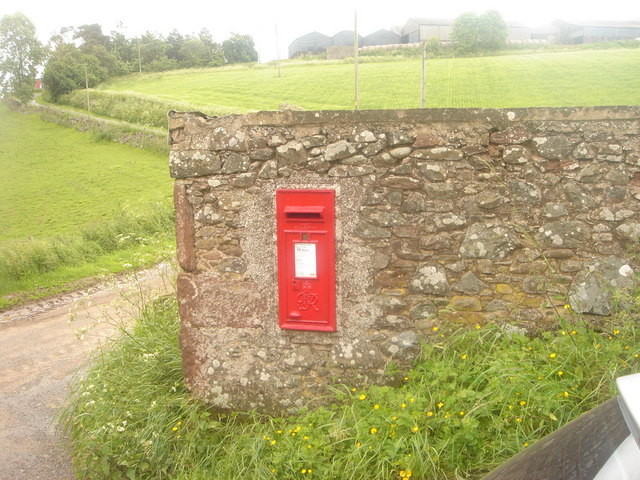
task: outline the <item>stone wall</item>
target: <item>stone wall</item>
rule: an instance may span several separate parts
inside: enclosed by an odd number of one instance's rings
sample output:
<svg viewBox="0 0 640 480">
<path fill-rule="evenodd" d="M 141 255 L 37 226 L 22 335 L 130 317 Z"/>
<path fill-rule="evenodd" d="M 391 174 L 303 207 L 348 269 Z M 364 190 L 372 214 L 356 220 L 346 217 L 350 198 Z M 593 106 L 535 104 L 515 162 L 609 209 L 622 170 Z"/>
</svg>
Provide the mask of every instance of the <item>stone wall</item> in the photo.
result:
<svg viewBox="0 0 640 480">
<path fill-rule="evenodd" d="M 183 359 L 186 381 L 196 396 L 222 409 L 288 410 L 321 398 L 325 385 L 341 380 L 354 384 L 388 381 L 384 373 L 391 362 L 405 368 L 419 351 L 419 340 L 444 320 L 474 325 L 489 322 L 516 322 L 527 328 L 552 325 L 567 303 L 587 316 L 611 313 L 611 289 L 630 286 L 634 279 L 632 251 L 640 235 L 640 107 L 487 110 L 456 109 L 344 112 L 266 112 L 212 119 L 196 113 L 170 113 L 171 173 L 175 181 L 180 273 L 178 281 Z M 276 188 L 327 188 L 336 190 L 336 333 L 279 330 L 274 195 Z"/>
</svg>

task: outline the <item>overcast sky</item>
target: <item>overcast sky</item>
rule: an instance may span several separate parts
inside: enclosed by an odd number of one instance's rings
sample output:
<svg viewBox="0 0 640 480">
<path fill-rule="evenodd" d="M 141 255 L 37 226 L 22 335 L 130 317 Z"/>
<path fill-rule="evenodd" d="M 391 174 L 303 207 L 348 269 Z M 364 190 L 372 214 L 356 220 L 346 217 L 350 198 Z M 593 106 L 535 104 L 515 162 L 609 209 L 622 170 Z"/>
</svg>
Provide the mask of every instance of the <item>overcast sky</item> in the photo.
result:
<svg viewBox="0 0 640 480">
<path fill-rule="evenodd" d="M 291 0 L 217 0 L 202 1 L 198 0 L 168 2 L 144 0 L 104 0 L 100 1 L 74 0 L 4 0 L 0 6 L 0 16 L 21 12 L 28 16 L 36 26 L 39 37 L 45 41 L 62 27 L 96 23 L 102 25 L 105 34 L 123 25 L 120 30 L 130 37 L 149 31 L 165 34 L 176 28 L 181 34 L 196 33 L 206 26 L 217 41 L 223 41 L 232 32 L 252 35 L 262 62 L 276 58 L 276 24 L 278 33 L 279 58 L 286 58 L 289 44 L 297 37 L 312 31 L 318 31 L 331 36 L 341 30 L 353 30 L 354 11 L 358 11 L 358 29 L 360 34 L 366 35 L 382 28 L 388 29 L 395 25 L 403 25 L 409 17 L 434 18 L 455 18 L 462 13 L 470 11 L 481 13 L 491 9 L 499 11 L 505 20 L 536 26 L 547 24 L 555 19 L 570 21 L 591 20 L 627 20 L 640 21 L 640 3 L 636 0 L 588 0 L 578 1 L 556 0 L 453 0 L 446 1 L 412 0 L 323 0 L 319 1 Z"/>
</svg>

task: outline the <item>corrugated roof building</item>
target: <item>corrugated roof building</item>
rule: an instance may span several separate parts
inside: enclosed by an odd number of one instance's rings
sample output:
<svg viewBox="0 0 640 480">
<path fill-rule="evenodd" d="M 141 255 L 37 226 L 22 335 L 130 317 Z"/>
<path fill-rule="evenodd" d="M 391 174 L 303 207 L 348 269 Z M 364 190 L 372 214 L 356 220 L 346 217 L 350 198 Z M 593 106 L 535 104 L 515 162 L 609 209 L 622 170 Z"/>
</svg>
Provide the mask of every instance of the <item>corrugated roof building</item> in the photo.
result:
<svg viewBox="0 0 640 480">
<path fill-rule="evenodd" d="M 434 38 L 442 42 L 447 42 L 451 41 L 451 33 L 454 19 L 438 19 L 410 18 L 401 30 L 402 39 L 403 43 L 417 43 L 427 41 Z M 524 42 L 531 40 L 531 29 L 523 25 L 512 22 L 507 22 L 509 42 Z"/>
<path fill-rule="evenodd" d="M 594 22 L 575 24 L 570 24 L 570 37 L 571 43 L 581 44 L 582 43 L 592 43 L 612 41 L 634 39 L 640 38 L 640 22 L 606 21 L 601 22 Z"/>
<path fill-rule="evenodd" d="M 353 46 L 354 42 L 354 31 L 345 30 L 335 34 L 332 38 L 333 44 L 335 46 Z M 359 45 L 362 45 L 362 41 L 363 39 L 361 35 L 358 35 L 358 39 Z"/>
<path fill-rule="evenodd" d="M 386 45 L 401 44 L 401 36 L 398 34 L 389 30 L 381 29 L 366 36 L 362 40 L 362 46 L 373 46 Z"/>
<path fill-rule="evenodd" d="M 289 58 L 293 58 L 302 54 L 319 54 L 324 53 L 327 48 L 333 44 L 332 38 L 318 32 L 312 32 L 295 39 L 289 46 Z"/>
</svg>

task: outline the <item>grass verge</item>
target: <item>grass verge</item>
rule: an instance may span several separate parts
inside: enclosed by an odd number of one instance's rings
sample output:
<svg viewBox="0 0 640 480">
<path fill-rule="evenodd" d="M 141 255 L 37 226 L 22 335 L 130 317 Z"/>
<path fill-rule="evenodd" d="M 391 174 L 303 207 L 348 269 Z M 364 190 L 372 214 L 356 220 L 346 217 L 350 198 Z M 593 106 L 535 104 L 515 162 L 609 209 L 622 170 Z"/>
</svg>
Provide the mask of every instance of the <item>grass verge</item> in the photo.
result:
<svg viewBox="0 0 640 480">
<path fill-rule="evenodd" d="M 0 309 L 26 301 L 40 298 L 72 289 L 77 286 L 78 279 L 110 273 L 117 273 L 133 266 L 144 267 L 170 257 L 175 250 L 173 230 L 174 222 L 173 208 L 165 204 L 153 204 L 134 212 L 122 209 L 112 220 L 90 224 L 80 229 L 77 235 L 59 235 L 42 239 L 13 240 L 0 243 Z"/>
<path fill-rule="evenodd" d="M 284 479 L 387 479 L 478 478 L 495 465 L 614 394 L 614 378 L 639 368 L 640 340 L 634 321 L 622 318 L 597 330 L 578 320 L 563 321 L 559 329 L 531 337 L 494 326 L 461 330 L 436 328 L 421 357 L 400 387 L 335 386 L 331 407 L 307 411 L 285 418 L 254 414 L 218 416 L 190 397 L 183 384 L 177 334 L 178 324 L 175 300 L 163 299 L 144 309 L 132 333 L 123 335 L 97 357 L 85 380 L 77 381 L 62 421 L 71 435 L 75 468 L 79 478 L 106 479 L 202 479 L 219 478 Z"/>
</svg>

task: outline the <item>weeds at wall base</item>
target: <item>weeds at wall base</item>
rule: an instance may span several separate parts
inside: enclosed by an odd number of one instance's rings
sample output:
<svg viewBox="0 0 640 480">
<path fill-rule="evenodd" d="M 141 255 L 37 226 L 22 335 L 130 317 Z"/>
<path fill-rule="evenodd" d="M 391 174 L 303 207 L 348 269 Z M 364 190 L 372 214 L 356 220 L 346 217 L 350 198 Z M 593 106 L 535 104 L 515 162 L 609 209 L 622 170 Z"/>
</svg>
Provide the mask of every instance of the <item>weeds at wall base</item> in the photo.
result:
<svg viewBox="0 0 640 480">
<path fill-rule="evenodd" d="M 493 326 L 455 330 L 446 325 L 435 326 L 418 362 L 404 377 L 401 387 L 336 386 L 333 407 L 303 411 L 291 417 L 272 417 L 258 414 L 218 416 L 191 398 L 183 385 L 177 335 L 178 324 L 175 301 L 165 298 L 145 308 L 131 336 L 122 337 L 98 357 L 86 379 L 77 383 L 62 421 L 71 434 L 75 467 L 79 478 L 176 478 L 180 479 L 229 478 L 275 479 L 384 479 L 477 478 L 497 464 L 577 416 L 614 395 L 614 377 L 638 370 L 640 350 L 635 320 L 617 317 L 596 330 L 568 311 L 556 329 L 530 336 Z"/>
</svg>

